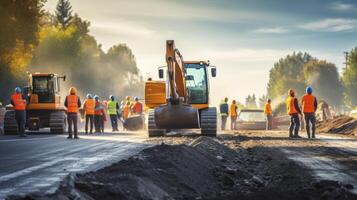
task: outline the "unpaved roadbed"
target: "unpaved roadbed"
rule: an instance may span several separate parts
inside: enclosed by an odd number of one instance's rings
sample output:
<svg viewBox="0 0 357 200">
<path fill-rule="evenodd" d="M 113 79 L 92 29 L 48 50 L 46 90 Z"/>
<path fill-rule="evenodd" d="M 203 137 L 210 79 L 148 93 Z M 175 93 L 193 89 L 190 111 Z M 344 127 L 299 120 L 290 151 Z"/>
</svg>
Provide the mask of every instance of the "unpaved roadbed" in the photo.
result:
<svg viewBox="0 0 357 200">
<path fill-rule="evenodd" d="M 251 133 L 236 136 L 230 135 L 217 137 L 217 139 L 204 137 L 182 137 L 176 140 L 172 137 L 155 139 L 157 143 L 163 143 L 144 150 L 135 156 L 94 172 L 69 176 L 62 184 L 55 194 L 48 196 L 41 196 L 41 194 L 32 194 L 26 197 L 12 197 L 8 199 L 73 199 L 77 198 L 88 199 L 238 199 L 348 199 L 357 199 L 357 195 L 353 195 L 350 191 L 354 186 L 349 184 L 332 181 L 317 180 L 311 173 L 309 169 L 287 158 L 286 154 L 279 149 L 267 145 L 274 140 L 270 139 L 266 145 L 262 139 L 258 144 L 250 141 Z M 174 145 L 169 145 L 164 143 L 174 143 Z"/>
</svg>

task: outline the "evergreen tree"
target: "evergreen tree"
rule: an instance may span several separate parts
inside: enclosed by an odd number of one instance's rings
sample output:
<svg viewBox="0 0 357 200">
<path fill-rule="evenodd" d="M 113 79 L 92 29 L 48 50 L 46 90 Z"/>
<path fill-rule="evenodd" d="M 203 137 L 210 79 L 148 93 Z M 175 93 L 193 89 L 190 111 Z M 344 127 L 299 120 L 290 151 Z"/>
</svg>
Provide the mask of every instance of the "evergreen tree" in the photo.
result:
<svg viewBox="0 0 357 200">
<path fill-rule="evenodd" d="M 357 106 L 357 47 L 351 51 L 347 70 L 344 71 L 342 80 L 345 90 L 345 102 L 348 107 L 353 108 Z"/>
<path fill-rule="evenodd" d="M 56 11 L 55 11 L 57 23 L 60 25 L 63 30 L 67 29 L 73 17 L 72 16 L 72 6 L 71 6 L 69 1 L 67 0 L 59 0 L 56 7 Z"/>
</svg>

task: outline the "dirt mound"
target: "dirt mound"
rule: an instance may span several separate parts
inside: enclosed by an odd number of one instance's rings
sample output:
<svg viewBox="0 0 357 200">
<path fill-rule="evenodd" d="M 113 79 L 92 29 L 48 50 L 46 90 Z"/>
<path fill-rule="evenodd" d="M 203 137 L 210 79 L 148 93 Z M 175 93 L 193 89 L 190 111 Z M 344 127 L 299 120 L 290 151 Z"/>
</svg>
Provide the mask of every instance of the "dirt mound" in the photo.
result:
<svg viewBox="0 0 357 200">
<path fill-rule="evenodd" d="M 266 200 L 273 199 L 352 199 L 357 197 L 349 193 L 346 186 L 334 181 L 316 181 L 308 174 L 306 169 L 286 158 L 282 152 L 273 149 L 259 148 L 242 149 L 238 147 L 234 149 L 226 147 L 238 145 L 231 141 L 227 145 L 215 139 L 204 137 L 199 137 L 188 145 L 170 145 L 162 144 L 144 150 L 137 155 L 95 172 L 69 176 L 61 185 L 55 194 L 49 195 L 32 194 L 25 197 L 12 197 L 8 199 L 59 199 L 63 200 L 72 199 L 152 199 L 258 199 Z"/>
<path fill-rule="evenodd" d="M 319 122 L 317 125 L 317 132 L 324 133 L 335 133 L 340 134 L 353 135 L 357 136 L 357 119 L 347 116 L 340 116 L 334 119 L 324 122 Z"/>
</svg>

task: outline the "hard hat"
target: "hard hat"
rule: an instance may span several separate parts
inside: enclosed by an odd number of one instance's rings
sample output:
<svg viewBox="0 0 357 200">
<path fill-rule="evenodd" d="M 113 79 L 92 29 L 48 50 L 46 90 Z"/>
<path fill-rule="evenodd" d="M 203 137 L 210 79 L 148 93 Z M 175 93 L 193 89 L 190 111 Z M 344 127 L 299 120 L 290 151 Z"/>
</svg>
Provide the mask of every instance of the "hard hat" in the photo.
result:
<svg viewBox="0 0 357 200">
<path fill-rule="evenodd" d="M 228 102 L 228 97 L 225 97 L 224 101 L 227 102 Z"/>
<path fill-rule="evenodd" d="M 15 90 L 16 93 L 21 93 L 21 91 L 22 91 L 20 87 L 16 87 Z"/>
<path fill-rule="evenodd" d="M 109 98 L 110 99 L 113 101 L 115 100 L 115 97 L 112 95 L 110 95 Z"/>
<path fill-rule="evenodd" d="M 77 92 L 76 88 L 74 87 L 70 87 L 69 92 L 70 94 L 75 95 Z"/>
<path fill-rule="evenodd" d="M 313 88 L 310 86 L 309 85 L 306 89 L 306 93 L 311 94 L 313 92 Z"/>
<path fill-rule="evenodd" d="M 267 102 L 271 102 L 271 99 L 269 98 L 268 97 Z"/>
<path fill-rule="evenodd" d="M 95 94 L 94 99 L 98 101 L 99 100 L 99 96 L 97 94 L 96 96 Z"/>
<path fill-rule="evenodd" d="M 130 96 L 126 96 L 125 100 L 126 99 L 128 102 L 129 100 L 130 102 L 131 98 Z"/>
<path fill-rule="evenodd" d="M 295 91 L 293 89 L 289 89 L 288 91 L 288 95 L 292 97 L 296 96 L 295 95 Z"/>
<path fill-rule="evenodd" d="M 93 99 L 92 93 L 91 95 L 89 92 L 86 96 L 87 99 Z"/>
<path fill-rule="evenodd" d="M 235 104 L 236 104 L 236 100 L 233 100 L 232 103 Z"/>
<path fill-rule="evenodd" d="M 135 97 L 134 100 L 137 101 L 140 99 L 137 97 Z"/>
</svg>

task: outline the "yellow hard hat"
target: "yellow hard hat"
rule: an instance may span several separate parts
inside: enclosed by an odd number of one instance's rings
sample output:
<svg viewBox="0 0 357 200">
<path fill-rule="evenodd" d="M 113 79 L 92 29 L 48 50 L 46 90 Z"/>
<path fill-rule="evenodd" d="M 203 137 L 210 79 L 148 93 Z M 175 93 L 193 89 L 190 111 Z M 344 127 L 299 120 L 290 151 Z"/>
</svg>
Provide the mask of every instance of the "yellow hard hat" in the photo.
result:
<svg viewBox="0 0 357 200">
<path fill-rule="evenodd" d="M 129 100 L 130 102 L 131 98 L 130 96 L 126 96 L 125 100 L 126 99 L 128 102 Z"/>
<path fill-rule="evenodd" d="M 76 95 L 77 93 L 77 89 L 74 87 L 70 87 L 69 92 L 71 95 Z"/>
</svg>

